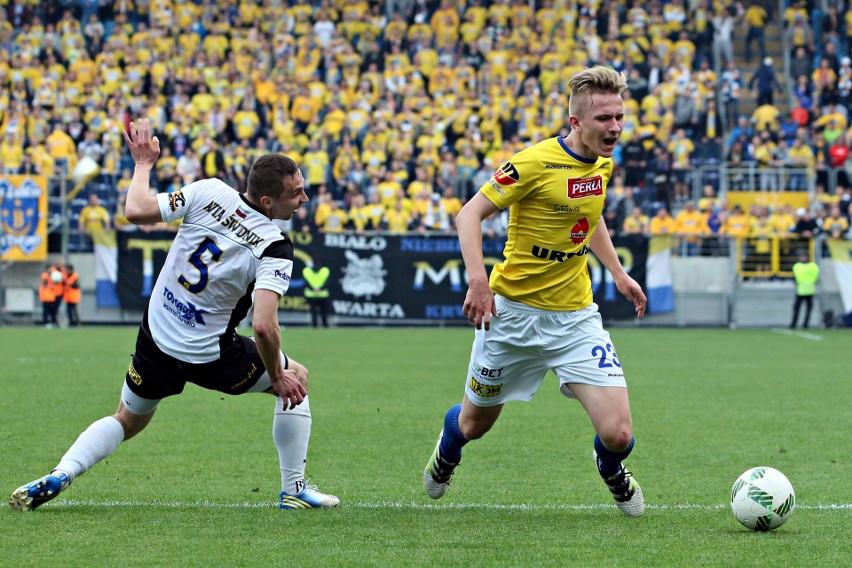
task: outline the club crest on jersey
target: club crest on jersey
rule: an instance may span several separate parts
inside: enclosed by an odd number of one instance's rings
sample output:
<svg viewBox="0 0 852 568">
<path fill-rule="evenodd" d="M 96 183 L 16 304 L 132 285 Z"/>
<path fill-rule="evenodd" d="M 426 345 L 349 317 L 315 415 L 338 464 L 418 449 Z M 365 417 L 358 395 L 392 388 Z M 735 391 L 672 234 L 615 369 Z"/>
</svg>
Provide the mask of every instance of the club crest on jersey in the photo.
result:
<svg viewBox="0 0 852 568">
<path fill-rule="evenodd" d="M 505 186 L 512 185 L 519 181 L 520 177 L 519 173 L 515 166 L 510 162 L 507 162 L 494 172 L 493 178 L 498 184 Z"/>
<path fill-rule="evenodd" d="M 591 178 L 567 179 L 567 199 L 578 199 L 593 196 L 598 196 L 603 194 L 603 184 L 601 175 L 598 175 Z"/>
<path fill-rule="evenodd" d="M 579 244 L 585 241 L 589 231 L 589 223 L 587 218 L 583 217 L 578 220 L 578 222 L 571 228 L 570 239 L 574 244 Z"/>
<path fill-rule="evenodd" d="M 178 207 L 186 205 L 186 201 L 184 195 L 183 197 L 182 191 L 179 190 L 170 194 L 169 195 L 169 206 L 171 211 L 176 211 Z"/>
</svg>

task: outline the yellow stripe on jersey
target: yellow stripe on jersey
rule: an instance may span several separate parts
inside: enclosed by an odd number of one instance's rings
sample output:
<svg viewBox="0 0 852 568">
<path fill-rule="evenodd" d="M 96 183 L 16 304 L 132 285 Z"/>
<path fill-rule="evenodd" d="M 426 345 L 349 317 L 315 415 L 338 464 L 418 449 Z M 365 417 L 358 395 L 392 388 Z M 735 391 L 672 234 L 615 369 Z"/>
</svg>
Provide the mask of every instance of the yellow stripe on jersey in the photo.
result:
<svg viewBox="0 0 852 568">
<path fill-rule="evenodd" d="M 562 137 L 555 137 L 522 150 L 501 166 L 479 190 L 500 209 L 509 208 L 510 215 L 504 252 L 505 261 L 495 266 L 491 273 L 490 284 L 493 291 L 511 300 L 545 310 L 579 310 L 592 303 L 592 292 L 587 263 L 589 239 L 601 216 L 604 204 L 607 184 L 612 174 L 612 159 L 600 157 L 593 161 L 579 157 L 568 149 Z"/>
</svg>

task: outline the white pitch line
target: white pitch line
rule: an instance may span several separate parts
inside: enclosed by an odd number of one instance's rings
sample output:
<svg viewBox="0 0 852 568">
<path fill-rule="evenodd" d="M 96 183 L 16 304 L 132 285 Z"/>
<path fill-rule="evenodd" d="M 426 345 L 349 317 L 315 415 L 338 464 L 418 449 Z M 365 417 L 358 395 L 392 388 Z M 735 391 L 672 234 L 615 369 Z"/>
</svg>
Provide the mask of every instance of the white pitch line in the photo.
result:
<svg viewBox="0 0 852 568">
<path fill-rule="evenodd" d="M 819 335 L 813 334 L 808 332 L 791 330 L 787 329 L 772 329 L 773 332 L 794 337 L 797 337 L 814 341 L 822 341 L 823 337 Z"/>
<path fill-rule="evenodd" d="M 451 509 L 465 510 L 469 509 L 537 511 L 542 510 L 565 510 L 570 511 L 615 509 L 615 504 L 569 505 L 500 504 L 488 503 L 450 503 L 444 504 L 389 502 L 363 503 L 348 503 L 343 502 L 344 507 L 371 509 L 426 509 L 430 510 Z M 277 508 L 277 502 L 248 502 L 226 503 L 207 501 L 187 502 L 153 501 L 105 501 L 58 499 L 53 503 L 68 506 L 132 507 L 201 508 L 244 509 L 267 508 Z M 646 504 L 646 509 L 659 510 L 684 510 L 689 509 L 706 510 L 728 509 L 728 504 L 707 505 L 695 504 Z M 813 510 L 852 510 L 852 502 L 844 504 L 823 504 L 809 505 L 797 504 L 796 509 Z"/>
</svg>

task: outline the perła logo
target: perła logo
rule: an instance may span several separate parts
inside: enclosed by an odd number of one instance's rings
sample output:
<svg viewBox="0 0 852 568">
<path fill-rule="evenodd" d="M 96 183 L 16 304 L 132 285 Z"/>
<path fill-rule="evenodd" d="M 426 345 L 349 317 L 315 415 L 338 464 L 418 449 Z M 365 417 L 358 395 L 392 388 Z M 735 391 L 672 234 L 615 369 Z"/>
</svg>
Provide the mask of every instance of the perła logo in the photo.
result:
<svg viewBox="0 0 852 568">
<path fill-rule="evenodd" d="M 590 178 L 567 179 L 567 197 L 570 199 L 576 199 L 593 196 L 603 195 L 603 185 L 601 176 L 600 175 Z"/>
</svg>

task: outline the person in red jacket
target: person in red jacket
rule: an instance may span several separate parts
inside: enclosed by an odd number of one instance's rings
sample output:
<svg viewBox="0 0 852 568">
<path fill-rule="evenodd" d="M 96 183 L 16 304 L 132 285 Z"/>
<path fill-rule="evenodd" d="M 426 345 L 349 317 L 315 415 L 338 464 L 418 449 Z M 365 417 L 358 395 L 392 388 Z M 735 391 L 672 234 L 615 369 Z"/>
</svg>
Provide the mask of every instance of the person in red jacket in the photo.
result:
<svg viewBox="0 0 852 568">
<path fill-rule="evenodd" d="M 850 154 L 849 140 L 848 135 L 844 134 L 835 140 L 829 148 L 828 155 L 831 168 L 837 168 L 837 185 L 845 187 L 849 185 L 849 179 L 845 168 L 845 164 Z"/>
</svg>

